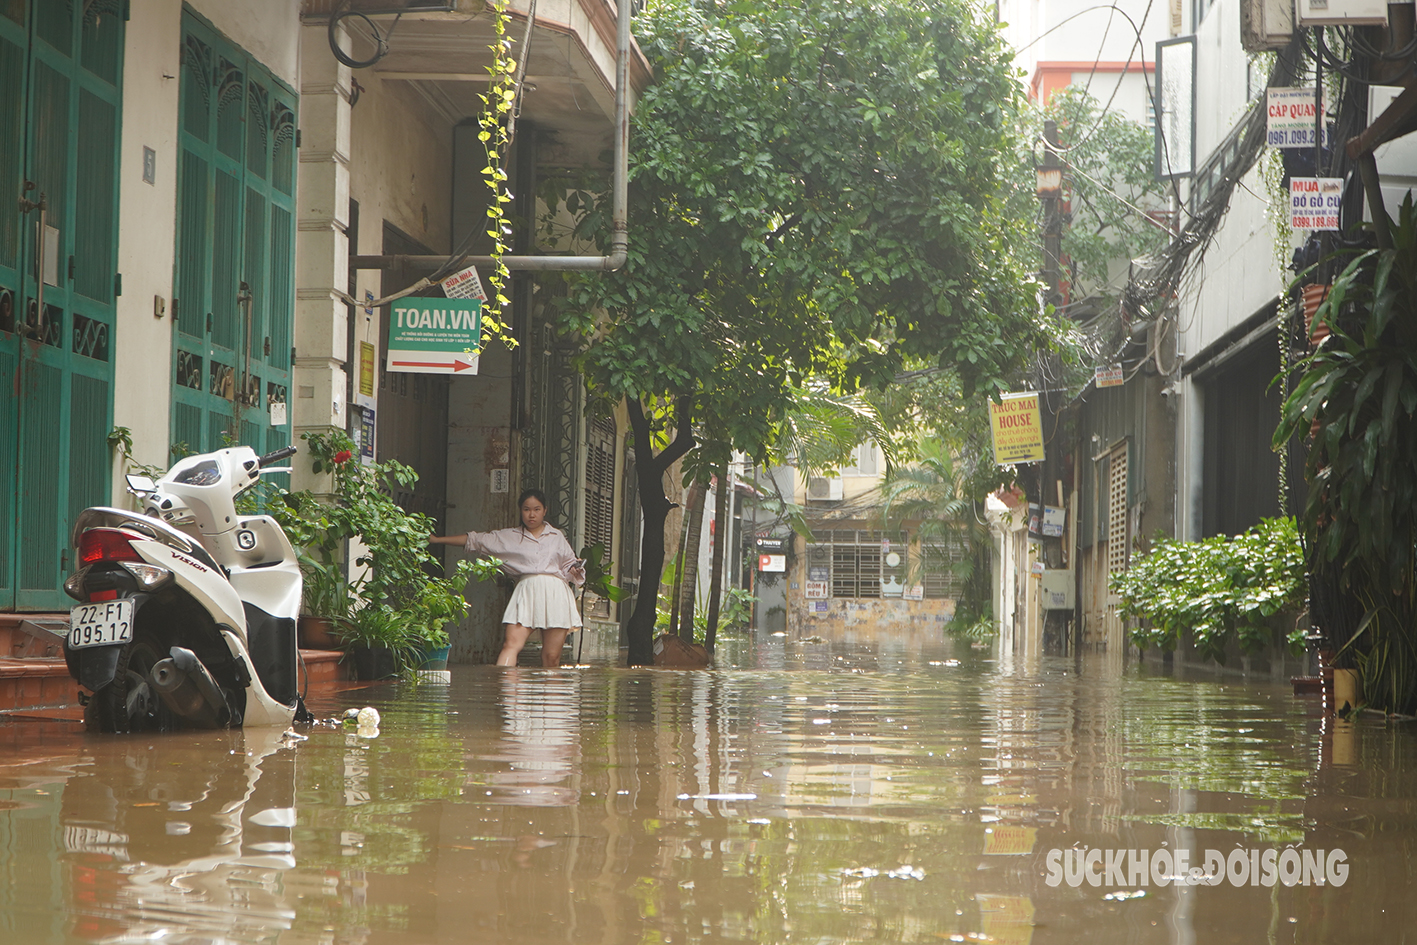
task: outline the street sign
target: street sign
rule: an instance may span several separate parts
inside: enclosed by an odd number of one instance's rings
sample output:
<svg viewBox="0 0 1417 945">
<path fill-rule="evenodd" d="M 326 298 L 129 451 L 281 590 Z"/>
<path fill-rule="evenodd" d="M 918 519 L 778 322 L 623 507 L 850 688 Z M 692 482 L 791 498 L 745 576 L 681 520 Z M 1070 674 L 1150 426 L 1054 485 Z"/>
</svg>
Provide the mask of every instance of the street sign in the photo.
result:
<svg viewBox="0 0 1417 945">
<path fill-rule="evenodd" d="M 1313 148 L 1315 127 L 1316 95 L 1313 87 L 1283 88 L 1275 87 L 1267 90 L 1267 143 L 1270 147 L 1285 148 Z M 1327 145 L 1327 132 L 1325 128 L 1323 136 Z"/>
<path fill-rule="evenodd" d="M 1296 177 L 1291 179 L 1290 189 L 1291 197 L 1291 228 L 1295 230 L 1326 230 L 1335 231 L 1339 229 L 1339 216 L 1344 182 L 1342 178 L 1302 178 Z"/>
<path fill-rule="evenodd" d="M 1038 396 L 1036 392 L 1003 394 L 999 404 L 989 402 L 989 407 L 995 462 L 999 465 L 1040 461 L 1044 459 L 1044 453 Z"/>
<path fill-rule="evenodd" d="M 465 269 L 450 276 L 441 283 L 446 295 L 450 299 L 476 299 L 486 302 L 487 296 L 475 266 L 470 266 Z"/>
<path fill-rule="evenodd" d="M 758 557 L 758 571 L 784 571 L 788 570 L 788 557 L 784 554 L 760 554 Z"/>
<path fill-rule="evenodd" d="M 476 374 L 480 344 L 480 319 L 481 301 L 476 299 L 448 299 L 406 298 L 392 304 L 389 330 L 387 370 L 396 372 L 446 374 Z"/>
<path fill-rule="evenodd" d="M 1096 365 L 1095 370 L 1095 381 L 1098 388 L 1121 386 L 1125 383 L 1124 371 L 1121 363 L 1111 365 Z"/>
</svg>

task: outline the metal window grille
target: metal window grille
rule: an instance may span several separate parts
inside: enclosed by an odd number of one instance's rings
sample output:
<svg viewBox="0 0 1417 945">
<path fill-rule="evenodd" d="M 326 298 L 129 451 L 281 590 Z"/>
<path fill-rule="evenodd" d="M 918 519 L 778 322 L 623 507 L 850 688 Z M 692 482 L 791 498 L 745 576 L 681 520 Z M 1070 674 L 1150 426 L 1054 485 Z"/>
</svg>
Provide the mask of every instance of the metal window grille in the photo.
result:
<svg viewBox="0 0 1417 945">
<path fill-rule="evenodd" d="M 884 574 L 882 542 L 886 537 L 884 532 L 867 530 L 825 530 L 819 533 L 819 541 L 808 548 L 809 570 L 815 562 L 828 562 L 832 598 L 881 598 L 881 583 Z M 903 554 L 905 545 L 901 543 L 899 550 Z M 815 563 L 819 569 L 823 564 Z"/>
<path fill-rule="evenodd" d="M 614 511 L 614 483 L 616 427 L 613 420 L 598 418 L 587 421 L 587 452 L 584 487 L 585 497 L 585 541 L 587 545 L 600 544 L 609 552 L 613 547 Z M 610 601 L 599 597 L 594 603 L 586 606 L 587 615 L 608 619 L 610 615 Z"/>
<path fill-rule="evenodd" d="M 965 557 L 966 547 L 962 541 L 952 538 L 940 541 L 923 542 L 920 549 L 924 597 L 928 599 L 959 599 L 963 583 L 958 574 L 958 567 Z"/>
<path fill-rule="evenodd" d="M 1126 446 L 1124 445 L 1110 454 L 1108 466 L 1108 538 L 1107 559 L 1109 572 L 1126 570 L 1128 561 L 1128 531 L 1127 510 L 1128 460 Z"/>
</svg>

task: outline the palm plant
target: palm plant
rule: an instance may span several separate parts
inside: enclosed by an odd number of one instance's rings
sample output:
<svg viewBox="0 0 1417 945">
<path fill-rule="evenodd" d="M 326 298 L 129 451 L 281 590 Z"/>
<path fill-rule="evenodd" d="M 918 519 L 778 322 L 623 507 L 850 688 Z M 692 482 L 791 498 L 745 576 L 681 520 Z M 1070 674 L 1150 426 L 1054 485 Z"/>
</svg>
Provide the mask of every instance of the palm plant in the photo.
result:
<svg viewBox="0 0 1417 945">
<path fill-rule="evenodd" d="M 920 583 L 926 570 L 950 570 L 960 583 L 961 590 L 953 626 L 965 632 L 992 620 L 990 559 L 992 546 L 989 529 L 982 515 L 982 504 L 973 486 L 977 463 L 953 453 L 944 441 L 928 436 L 921 439 L 914 463 L 890 470 L 882 487 L 882 515 L 889 527 L 917 521 L 916 534 L 920 542 L 920 556 L 911 559 L 907 569 L 906 584 Z M 957 559 L 948 553 L 952 546 L 964 551 Z"/>
</svg>

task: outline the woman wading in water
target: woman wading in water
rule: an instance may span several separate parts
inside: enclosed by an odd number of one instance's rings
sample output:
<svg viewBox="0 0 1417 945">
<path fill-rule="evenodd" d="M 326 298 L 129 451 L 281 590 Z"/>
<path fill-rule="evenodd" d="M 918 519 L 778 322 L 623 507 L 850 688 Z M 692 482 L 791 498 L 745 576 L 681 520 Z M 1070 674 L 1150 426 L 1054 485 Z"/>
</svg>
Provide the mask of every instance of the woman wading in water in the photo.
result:
<svg viewBox="0 0 1417 945">
<path fill-rule="evenodd" d="M 465 535 L 429 536 L 434 544 L 460 545 L 473 554 L 493 556 L 503 561 L 503 571 L 518 582 L 503 616 L 505 631 L 504 645 L 495 665 L 515 667 L 519 653 L 533 632 L 541 632 L 542 667 L 558 667 L 567 635 L 583 626 L 570 583 L 579 585 L 585 582 L 584 562 L 576 557 L 562 531 L 545 521 L 547 501 L 541 490 L 527 489 L 518 499 L 522 525 L 483 533 L 469 532 Z"/>
</svg>

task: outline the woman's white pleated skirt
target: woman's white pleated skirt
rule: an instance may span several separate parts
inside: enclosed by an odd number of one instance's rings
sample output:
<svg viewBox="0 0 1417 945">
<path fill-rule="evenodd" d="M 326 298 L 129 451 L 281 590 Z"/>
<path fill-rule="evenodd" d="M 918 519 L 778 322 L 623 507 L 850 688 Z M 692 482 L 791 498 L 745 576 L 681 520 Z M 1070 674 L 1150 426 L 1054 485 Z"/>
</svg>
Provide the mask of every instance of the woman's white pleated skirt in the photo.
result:
<svg viewBox="0 0 1417 945">
<path fill-rule="evenodd" d="M 571 586 L 559 576 L 546 574 L 526 575 L 519 579 L 502 619 L 503 623 L 518 624 L 536 630 L 548 628 L 580 628 L 582 623 Z"/>
</svg>

